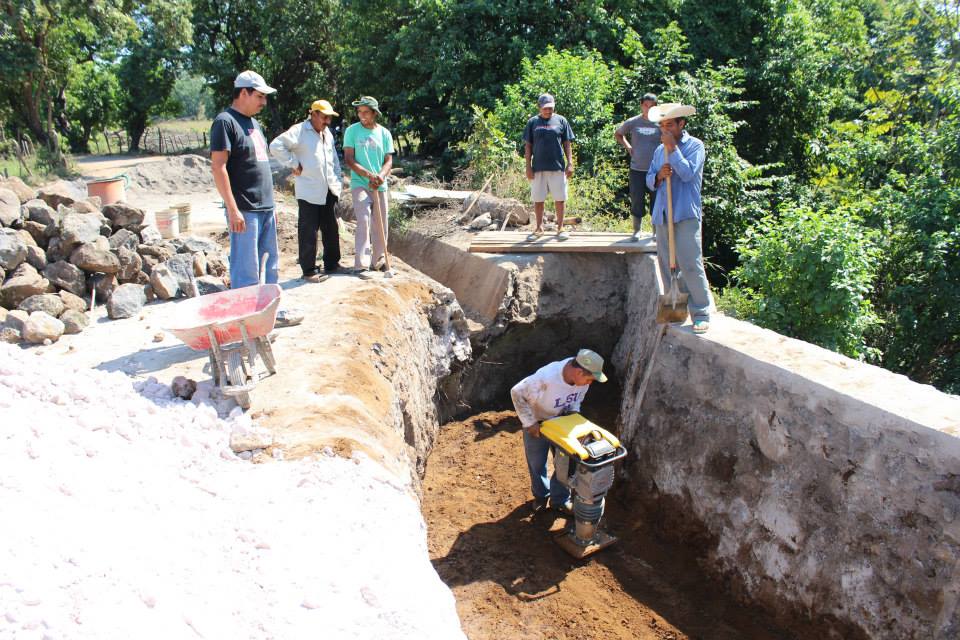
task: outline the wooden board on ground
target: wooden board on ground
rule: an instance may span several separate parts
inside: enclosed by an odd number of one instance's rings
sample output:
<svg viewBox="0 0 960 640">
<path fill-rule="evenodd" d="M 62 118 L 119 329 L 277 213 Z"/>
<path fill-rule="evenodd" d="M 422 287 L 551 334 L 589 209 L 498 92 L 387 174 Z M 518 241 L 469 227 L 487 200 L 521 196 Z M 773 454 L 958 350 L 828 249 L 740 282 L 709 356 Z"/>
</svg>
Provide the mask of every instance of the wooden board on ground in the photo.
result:
<svg viewBox="0 0 960 640">
<path fill-rule="evenodd" d="M 472 239 L 469 251 L 476 253 L 533 253 L 556 252 L 619 253 L 656 253 L 656 242 L 653 236 L 648 234 L 635 241 L 632 234 L 624 233 L 571 231 L 569 239 L 562 241 L 557 239 L 555 233 L 547 233 L 534 240 L 528 240 L 529 231 L 485 231 L 478 234 Z"/>
</svg>

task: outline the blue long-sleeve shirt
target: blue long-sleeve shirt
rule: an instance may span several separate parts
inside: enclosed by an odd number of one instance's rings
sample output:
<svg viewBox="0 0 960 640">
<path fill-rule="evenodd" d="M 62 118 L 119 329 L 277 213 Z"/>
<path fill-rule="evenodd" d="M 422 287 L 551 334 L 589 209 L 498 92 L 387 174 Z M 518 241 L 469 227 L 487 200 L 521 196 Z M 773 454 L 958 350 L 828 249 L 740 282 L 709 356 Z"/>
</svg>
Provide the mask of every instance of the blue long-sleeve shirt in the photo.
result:
<svg viewBox="0 0 960 640">
<path fill-rule="evenodd" d="M 675 222 L 693 218 L 702 220 L 702 209 L 701 190 L 705 157 L 705 148 L 703 142 L 683 131 L 680 141 L 673 152 L 668 156 L 668 161 L 672 168 L 671 188 L 673 199 L 673 217 Z M 656 189 L 656 198 L 652 213 L 652 221 L 654 225 L 666 225 L 667 197 L 666 179 Z M 655 151 L 646 178 L 648 189 L 655 190 L 657 173 L 664 164 L 664 147 L 661 143 Z"/>
</svg>

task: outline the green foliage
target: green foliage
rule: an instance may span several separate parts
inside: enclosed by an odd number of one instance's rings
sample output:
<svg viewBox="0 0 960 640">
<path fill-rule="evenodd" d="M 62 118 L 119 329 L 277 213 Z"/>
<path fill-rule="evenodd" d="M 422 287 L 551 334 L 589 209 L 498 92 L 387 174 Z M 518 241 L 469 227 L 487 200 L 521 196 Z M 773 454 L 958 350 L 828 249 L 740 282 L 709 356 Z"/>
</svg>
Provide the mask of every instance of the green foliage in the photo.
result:
<svg viewBox="0 0 960 640">
<path fill-rule="evenodd" d="M 176 102 L 170 98 L 182 59 L 182 47 L 191 41 L 190 0 L 150 0 L 139 4 L 133 15 L 138 29 L 127 45 L 127 51 L 121 60 L 118 72 L 123 88 L 123 122 L 131 143 L 130 151 L 137 151 L 142 134 L 153 118 L 176 113 Z"/>
<path fill-rule="evenodd" d="M 220 0 L 193 0 L 194 39 L 191 54 L 193 71 L 210 79 L 218 110 L 230 105 L 234 76 L 246 69 L 256 70 L 278 92 L 270 96 L 267 106 L 258 117 L 270 136 L 277 134 L 294 123 L 304 119 L 311 103 L 318 98 L 332 98 L 337 81 L 335 33 L 340 31 L 338 4 L 332 0 L 262 0 L 255 2 L 224 2 Z M 386 75 L 389 67 L 381 67 L 376 73 Z M 364 60 L 358 59 L 353 64 L 364 66 Z"/>
<path fill-rule="evenodd" d="M 181 75 L 176 78 L 172 91 L 172 97 L 179 107 L 178 117 L 203 120 L 215 115 L 216 105 L 213 99 L 213 95 L 203 78 L 195 75 Z"/>
<path fill-rule="evenodd" d="M 521 64 L 521 73 L 518 82 L 505 86 L 503 99 L 497 101 L 494 111 L 505 132 L 517 141 L 517 148 L 522 150 L 522 134 L 528 120 L 537 113 L 537 98 L 541 93 L 550 92 L 556 99 L 556 112 L 568 119 L 576 137 L 577 155 L 587 171 L 592 171 L 594 163 L 602 159 L 619 156 L 613 134 L 613 105 L 619 96 L 621 89 L 616 68 L 608 65 L 597 52 L 587 52 L 581 55 L 550 48 L 535 60 L 524 59 Z"/>
<path fill-rule="evenodd" d="M 866 344 L 867 333 L 877 325 L 879 320 L 868 297 L 874 280 L 878 254 L 872 235 L 849 210 L 830 212 L 798 207 L 782 207 L 778 216 L 766 216 L 750 229 L 737 246 L 743 263 L 732 273 L 742 291 L 731 299 L 734 307 L 751 315 L 752 320 L 765 327 L 859 358 L 874 357 L 878 354 Z"/>
<path fill-rule="evenodd" d="M 71 125 L 66 133 L 71 151 L 84 153 L 89 152 L 89 142 L 94 131 L 100 131 L 115 124 L 118 119 L 120 111 L 120 86 L 116 75 L 109 66 L 94 61 L 74 66 L 70 74 L 65 94 L 66 115 Z"/>
</svg>

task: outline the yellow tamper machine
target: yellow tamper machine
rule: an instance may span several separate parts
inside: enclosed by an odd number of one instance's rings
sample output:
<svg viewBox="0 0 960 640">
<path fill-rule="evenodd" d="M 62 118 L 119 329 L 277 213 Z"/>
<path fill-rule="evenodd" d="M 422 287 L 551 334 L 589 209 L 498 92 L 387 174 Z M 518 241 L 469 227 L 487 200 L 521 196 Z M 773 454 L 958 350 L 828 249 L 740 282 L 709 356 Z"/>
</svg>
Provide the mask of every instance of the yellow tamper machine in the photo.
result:
<svg viewBox="0 0 960 640">
<path fill-rule="evenodd" d="M 570 554 L 579 559 L 590 555 L 616 542 L 617 538 L 600 530 L 599 525 L 604 511 L 605 497 L 614 482 L 614 462 L 626 456 L 626 450 L 614 435 L 577 413 L 543 421 L 540 433 L 552 443 L 554 450 L 554 464 L 558 481 L 570 489 L 572 497 L 574 524 L 556 537 L 557 543 Z"/>
</svg>

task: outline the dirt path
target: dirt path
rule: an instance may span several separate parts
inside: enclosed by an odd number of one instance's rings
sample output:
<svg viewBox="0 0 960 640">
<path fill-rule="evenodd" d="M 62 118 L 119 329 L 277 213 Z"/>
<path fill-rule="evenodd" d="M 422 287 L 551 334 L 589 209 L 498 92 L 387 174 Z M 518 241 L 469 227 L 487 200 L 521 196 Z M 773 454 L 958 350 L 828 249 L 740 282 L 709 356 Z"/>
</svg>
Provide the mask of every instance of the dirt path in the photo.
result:
<svg viewBox="0 0 960 640">
<path fill-rule="evenodd" d="M 621 538 L 620 543 L 585 561 L 574 561 L 549 539 L 549 530 L 561 528 L 564 520 L 530 513 L 529 481 L 525 469 L 518 421 L 512 412 L 487 412 L 462 422 L 446 425 L 429 460 L 424 486 L 423 512 L 428 525 L 429 549 L 434 564 L 443 581 L 453 590 L 464 631 L 473 640 L 529 637 L 563 640 L 695 640 L 766 640 L 804 637 L 775 627 L 762 613 L 741 606 L 706 579 L 685 550 L 660 544 L 640 525 L 630 525 L 615 497 L 609 500 L 605 528 Z"/>
</svg>

